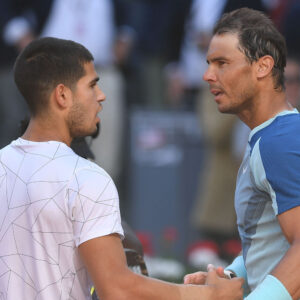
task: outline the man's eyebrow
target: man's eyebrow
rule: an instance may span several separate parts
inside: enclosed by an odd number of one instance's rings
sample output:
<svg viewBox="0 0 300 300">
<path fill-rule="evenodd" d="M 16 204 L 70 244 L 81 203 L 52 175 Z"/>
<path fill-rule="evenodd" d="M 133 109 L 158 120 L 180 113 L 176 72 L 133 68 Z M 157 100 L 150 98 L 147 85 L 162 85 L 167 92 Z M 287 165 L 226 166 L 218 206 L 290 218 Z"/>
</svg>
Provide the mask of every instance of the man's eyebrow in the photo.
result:
<svg viewBox="0 0 300 300">
<path fill-rule="evenodd" d="M 217 57 L 213 57 L 213 58 L 209 60 L 209 59 L 206 60 L 209 65 L 210 62 L 221 61 L 226 61 L 229 59 L 224 56 L 219 56 Z"/>
<path fill-rule="evenodd" d="M 98 77 L 97 77 L 90 81 L 90 84 L 94 84 L 98 82 L 100 78 Z"/>
</svg>

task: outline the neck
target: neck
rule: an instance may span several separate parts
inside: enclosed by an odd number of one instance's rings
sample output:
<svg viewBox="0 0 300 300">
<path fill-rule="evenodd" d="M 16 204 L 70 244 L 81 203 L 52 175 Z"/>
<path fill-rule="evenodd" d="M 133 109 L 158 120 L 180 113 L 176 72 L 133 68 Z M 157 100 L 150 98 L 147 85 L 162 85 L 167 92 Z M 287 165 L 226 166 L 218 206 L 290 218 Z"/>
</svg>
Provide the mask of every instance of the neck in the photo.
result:
<svg viewBox="0 0 300 300">
<path fill-rule="evenodd" d="M 247 125 L 248 125 L 251 130 L 256 127 L 268 120 L 274 117 L 279 113 L 285 110 L 293 110 L 293 107 L 286 100 L 284 92 L 273 91 L 265 94 L 258 97 L 252 102 L 251 106 L 238 114 L 238 117 Z"/>
<path fill-rule="evenodd" d="M 70 135 L 63 124 L 57 120 L 51 122 L 48 117 L 48 121 L 45 121 L 45 118 L 39 118 L 31 118 L 28 126 L 25 132 L 22 137 L 27 140 L 38 142 L 55 141 L 62 142 L 70 146 L 72 139 Z"/>
</svg>

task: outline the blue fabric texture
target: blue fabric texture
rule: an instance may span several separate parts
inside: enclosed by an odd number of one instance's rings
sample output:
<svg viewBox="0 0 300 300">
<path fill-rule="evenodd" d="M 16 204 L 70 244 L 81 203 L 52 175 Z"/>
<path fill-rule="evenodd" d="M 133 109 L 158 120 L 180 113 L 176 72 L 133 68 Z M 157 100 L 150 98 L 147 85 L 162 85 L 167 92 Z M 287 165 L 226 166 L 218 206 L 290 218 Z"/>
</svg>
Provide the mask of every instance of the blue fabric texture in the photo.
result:
<svg viewBox="0 0 300 300">
<path fill-rule="evenodd" d="M 300 138 L 297 138 L 300 131 L 300 115 L 298 114 L 289 115 L 279 116 L 268 126 L 257 132 L 251 139 L 250 144 L 252 149 L 256 142 L 260 139 L 259 145 L 260 153 L 267 179 L 274 191 L 276 196 L 276 200 L 278 208 L 278 215 L 292 208 L 300 205 Z"/>
<path fill-rule="evenodd" d="M 243 253 L 243 259 L 250 291 L 254 291 L 273 270 L 289 249 L 290 245 L 282 232 L 277 215 L 300 205 L 300 114 L 296 111 L 283 111 L 272 119 L 268 120 L 251 131 L 248 144 L 243 161 L 238 173 L 235 197 L 235 207 L 237 215 L 237 224 L 242 243 Z"/>
<path fill-rule="evenodd" d="M 243 299 L 248 300 L 265 300 L 269 299 L 276 300 L 292 300 L 292 298 L 282 283 L 275 277 L 271 275 L 268 275 L 257 287 L 256 289 L 245 298 Z"/>
</svg>

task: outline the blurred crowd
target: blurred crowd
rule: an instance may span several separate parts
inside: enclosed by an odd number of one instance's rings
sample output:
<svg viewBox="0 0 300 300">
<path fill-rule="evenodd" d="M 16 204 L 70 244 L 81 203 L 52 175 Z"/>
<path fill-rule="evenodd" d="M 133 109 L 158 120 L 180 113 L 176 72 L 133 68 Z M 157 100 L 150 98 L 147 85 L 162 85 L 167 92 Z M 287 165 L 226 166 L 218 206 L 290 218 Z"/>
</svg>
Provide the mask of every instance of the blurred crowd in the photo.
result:
<svg viewBox="0 0 300 300">
<path fill-rule="evenodd" d="M 22 120 L 28 118 L 27 108 L 13 81 L 13 63 L 19 52 L 32 40 L 39 37 L 50 36 L 77 41 L 87 47 L 94 56 L 96 69 L 100 77 L 100 86 L 106 95 L 99 136 L 86 140 L 96 161 L 105 169 L 120 186 L 124 185 L 124 178 L 131 175 L 125 172 L 128 166 L 127 148 L 130 130 L 128 120 L 132 110 L 137 108 L 148 111 L 179 112 L 189 112 L 198 116 L 205 147 L 205 162 L 199 177 L 198 192 L 189 211 L 191 224 L 199 234 L 199 241 L 190 247 L 191 264 L 197 266 L 202 264 L 205 257 L 220 259 L 234 256 L 239 250 L 233 204 L 233 197 L 236 175 L 247 141 L 249 130 L 233 116 L 219 114 L 206 85 L 202 81 L 202 76 L 206 68 L 206 52 L 214 24 L 222 13 L 245 6 L 263 11 L 270 16 L 287 40 L 288 56 L 286 71 L 286 89 L 288 100 L 294 107 L 300 107 L 300 0 L 88 0 L 0 0 L 0 144 L 1 148 L 20 135 L 20 125 Z"/>
</svg>

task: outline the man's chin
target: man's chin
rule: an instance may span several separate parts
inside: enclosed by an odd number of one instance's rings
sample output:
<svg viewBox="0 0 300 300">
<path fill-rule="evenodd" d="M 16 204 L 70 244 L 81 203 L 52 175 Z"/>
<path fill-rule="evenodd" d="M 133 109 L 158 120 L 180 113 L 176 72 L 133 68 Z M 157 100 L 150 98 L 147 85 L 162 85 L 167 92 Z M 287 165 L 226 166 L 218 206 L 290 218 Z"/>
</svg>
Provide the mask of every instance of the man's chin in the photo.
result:
<svg viewBox="0 0 300 300">
<path fill-rule="evenodd" d="M 228 113 L 228 109 L 227 108 L 222 106 L 218 106 L 218 111 L 221 113 Z"/>
<path fill-rule="evenodd" d="M 92 136 L 90 137 L 95 138 L 99 136 L 101 128 L 101 125 L 99 121 L 96 125 L 96 127 L 89 136 Z"/>
<path fill-rule="evenodd" d="M 74 138 L 82 138 L 90 136 L 93 138 L 95 138 L 99 135 L 100 129 L 100 127 L 96 126 L 98 127 L 91 129 L 93 130 L 86 131 L 82 131 L 73 133 L 72 136 Z"/>
<path fill-rule="evenodd" d="M 218 110 L 220 113 L 229 114 L 236 114 L 236 111 L 235 113 L 234 109 L 222 106 L 218 106 Z"/>
</svg>

